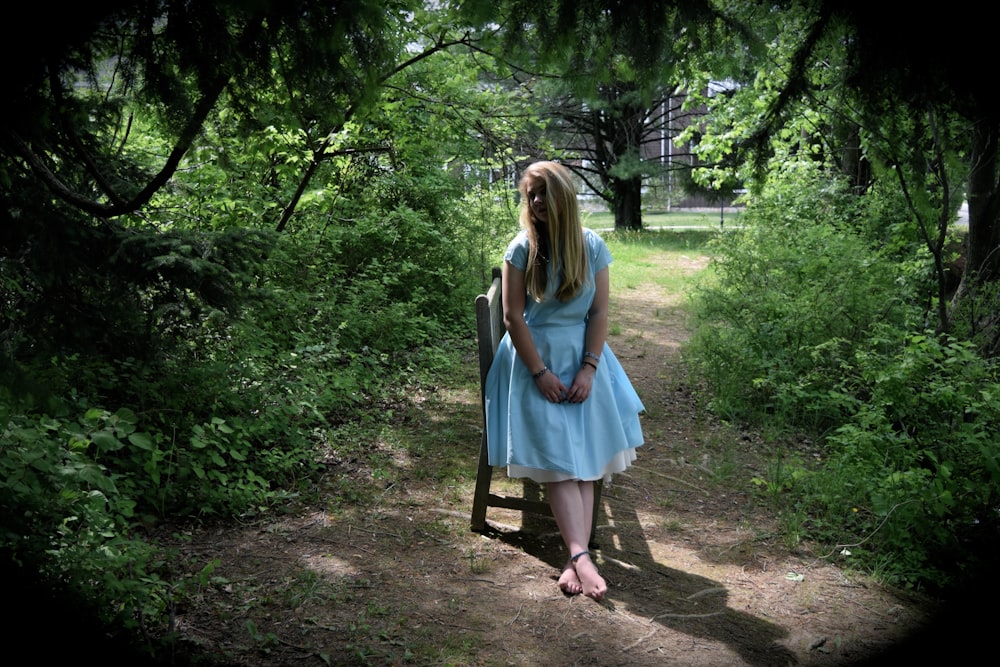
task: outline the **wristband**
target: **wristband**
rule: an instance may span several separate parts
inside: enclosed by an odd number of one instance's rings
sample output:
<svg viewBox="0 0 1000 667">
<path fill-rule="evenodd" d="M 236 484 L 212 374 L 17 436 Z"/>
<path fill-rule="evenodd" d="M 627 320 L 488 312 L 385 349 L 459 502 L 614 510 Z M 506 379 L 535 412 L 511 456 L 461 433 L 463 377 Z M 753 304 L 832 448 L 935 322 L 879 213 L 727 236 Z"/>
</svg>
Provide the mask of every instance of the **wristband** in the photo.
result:
<svg viewBox="0 0 1000 667">
<path fill-rule="evenodd" d="M 582 365 L 586 365 L 591 367 L 596 371 L 598 367 L 594 363 L 587 360 L 582 361 Z"/>
<path fill-rule="evenodd" d="M 548 366 L 544 366 L 541 370 L 536 373 L 532 374 L 532 379 L 536 380 L 542 376 L 550 370 L 546 367 Z"/>
<path fill-rule="evenodd" d="M 600 361 L 600 357 L 597 355 L 589 351 L 585 351 L 583 354 L 584 358 L 592 358 L 597 363 L 601 362 Z"/>
</svg>

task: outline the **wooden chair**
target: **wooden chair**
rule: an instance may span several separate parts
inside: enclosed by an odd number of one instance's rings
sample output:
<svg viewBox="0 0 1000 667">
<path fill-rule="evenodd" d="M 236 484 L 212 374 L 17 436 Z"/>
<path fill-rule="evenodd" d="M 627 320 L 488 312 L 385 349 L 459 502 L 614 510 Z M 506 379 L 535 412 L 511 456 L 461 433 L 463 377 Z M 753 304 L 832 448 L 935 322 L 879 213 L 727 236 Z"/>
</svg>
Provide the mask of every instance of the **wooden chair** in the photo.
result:
<svg viewBox="0 0 1000 667">
<path fill-rule="evenodd" d="M 548 503 L 540 498 L 540 490 L 535 482 L 525 479 L 522 496 L 504 496 L 495 494 L 490 491 L 493 475 L 493 467 L 489 464 L 487 438 L 485 426 L 485 381 L 497 348 L 506 331 L 503 319 L 500 268 L 493 268 L 492 282 L 487 292 L 478 296 L 475 303 L 477 326 L 481 399 L 484 423 L 481 439 L 477 477 L 471 517 L 471 530 L 483 533 L 487 529 L 486 516 L 488 507 L 506 508 L 551 517 L 552 513 Z M 595 537 L 603 484 L 600 480 L 595 485 L 595 494 L 591 548 L 596 548 Z"/>
</svg>

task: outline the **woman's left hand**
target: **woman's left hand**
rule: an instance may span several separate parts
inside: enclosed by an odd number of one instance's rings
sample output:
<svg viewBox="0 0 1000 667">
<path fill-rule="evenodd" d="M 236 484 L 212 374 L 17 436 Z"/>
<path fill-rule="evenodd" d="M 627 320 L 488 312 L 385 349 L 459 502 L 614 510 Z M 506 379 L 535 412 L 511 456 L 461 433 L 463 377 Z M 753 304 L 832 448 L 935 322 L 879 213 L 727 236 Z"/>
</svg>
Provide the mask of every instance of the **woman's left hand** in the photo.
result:
<svg viewBox="0 0 1000 667">
<path fill-rule="evenodd" d="M 584 364 L 578 371 L 575 376 L 569 391 L 566 396 L 566 401 L 574 403 L 581 403 L 587 399 L 591 392 L 595 371 L 590 365 Z"/>
</svg>

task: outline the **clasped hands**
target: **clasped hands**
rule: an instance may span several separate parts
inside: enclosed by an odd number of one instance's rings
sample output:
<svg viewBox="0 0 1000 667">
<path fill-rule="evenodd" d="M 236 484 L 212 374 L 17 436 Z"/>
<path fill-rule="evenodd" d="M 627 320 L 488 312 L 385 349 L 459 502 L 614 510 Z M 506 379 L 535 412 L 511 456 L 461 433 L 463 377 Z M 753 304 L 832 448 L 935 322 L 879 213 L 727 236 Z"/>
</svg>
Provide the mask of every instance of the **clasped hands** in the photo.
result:
<svg viewBox="0 0 1000 667">
<path fill-rule="evenodd" d="M 587 399 L 591 392 L 595 372 L 590 366 L 584 365 L 577 372 L 571 385 L 568 389 L 555 373 L 547 372 L 535 379 L 536 384 L 542 394 L 549 402 L 558 403 L 564 402 L 581 403 Z"/>
</svg>

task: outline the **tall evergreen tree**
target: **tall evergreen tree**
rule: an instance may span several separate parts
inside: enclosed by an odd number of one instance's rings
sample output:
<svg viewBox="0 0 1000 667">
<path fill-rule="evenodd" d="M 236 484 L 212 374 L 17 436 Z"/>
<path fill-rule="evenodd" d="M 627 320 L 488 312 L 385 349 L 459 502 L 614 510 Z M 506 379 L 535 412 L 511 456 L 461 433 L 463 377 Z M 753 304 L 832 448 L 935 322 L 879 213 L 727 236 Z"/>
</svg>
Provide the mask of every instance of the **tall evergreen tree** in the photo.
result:
<svg viewBox="0 0 1000 667">
<path fill-rule="evenodd" d="M 650 151 L 650 144 L 671 141 L 678 134 L 679 98 L 670 94 L 677 85 L 686 52 L 720 39 L 725 20 L 706 2 L 675 2 L 664 0 L 639 3 L 531 1 L 514 0 L 497 4 L 507 50 L 524 71 L 530 72 L 548 130 L 546 137 L 557 153 L 613 211 L 616 229 L 641 229 L 641 203 L 643 187 L 654 175 L 662 175 L 661 151 Z"/>
</svg>

